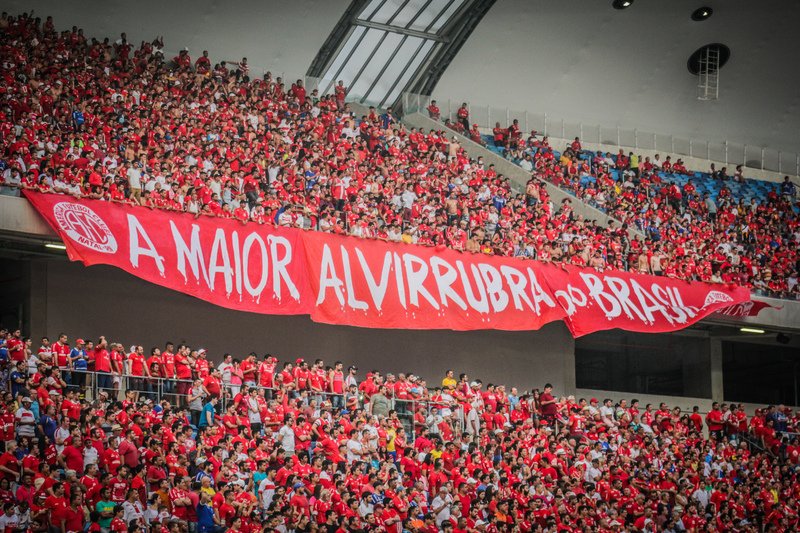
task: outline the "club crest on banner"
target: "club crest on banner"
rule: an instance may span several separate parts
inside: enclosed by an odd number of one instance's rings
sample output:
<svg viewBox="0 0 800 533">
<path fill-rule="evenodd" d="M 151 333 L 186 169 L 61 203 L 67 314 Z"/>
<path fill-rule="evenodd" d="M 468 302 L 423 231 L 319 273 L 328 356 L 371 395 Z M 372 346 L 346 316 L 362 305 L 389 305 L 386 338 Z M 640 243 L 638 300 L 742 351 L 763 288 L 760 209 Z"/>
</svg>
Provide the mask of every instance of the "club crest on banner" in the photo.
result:
<svg viewBox="0 0 800 533">
<path fill-rule="evenodd" d="M 720 303 L 729 303 L 734 301 L 730 296 L 720 291 L 712 290 L 706 296 L 704 304 L 704 308 L 710 305 Z"/>
<path fill-rule="evenodd" d="M 114 254 L 118 248 L 116 239 L 106 223 L 89 207 L 81 204 L 66 202 L 61 202 L 53 205 L 53 213 L 55 221 L 70 239 L 90 249 L 103 253 Z"/>
</svg>

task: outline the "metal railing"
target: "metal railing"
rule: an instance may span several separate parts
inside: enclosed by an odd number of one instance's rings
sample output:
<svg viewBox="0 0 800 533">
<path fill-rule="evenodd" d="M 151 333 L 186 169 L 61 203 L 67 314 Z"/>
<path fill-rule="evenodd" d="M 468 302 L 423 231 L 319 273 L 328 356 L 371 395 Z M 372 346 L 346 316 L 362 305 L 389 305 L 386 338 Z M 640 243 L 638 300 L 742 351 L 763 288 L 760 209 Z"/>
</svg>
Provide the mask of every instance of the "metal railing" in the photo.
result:
<svg viewBox="0 0 800 533">
<path fill-rule="evenodd" d="M 470 124 L 478 124 L 479 128 L 492 129 L 497 121 L 505 128 L 516 118 L 519 122 L 521 130 L 525 133 L 535 130 L 543 135 L 565 139 L 580 138 L 583 144 L 595 144 L 613 147 L 661 151 L 668 155 L 679 155 L 703 159 L 727 165 L 741 165 L 746 168 L 776 172 L 800 177 L 800 153 L 777 150 L 771 148 L 727 141 L 714 141 L 682 138 L 671 135 L 615 126 L 589 124 L 579 121 L 571 121 L 545 113 L 536 113 L 499 107 L 471 105 L 467 101 Z M 403 114 L 426 113 L 433 97 L 411 93 L 403 93 L 401 101 Z M 457 111 L 463 101 L 436 100 L 441 113 L 441 121 L 448 119 L 455 122 Z"/>
<path fill-rule="evenodd" d="M 196 379 L 180 379 L 87 370 L 61 369 L 62 376 L 67 384 L 67 389 L 79 390 L 89 399 L 97 399 L 103 392 L 107 394 L 110 400 L 122 400 L 130 390 L 136 393 L 136 399 L 148 398 L 157 403 L 165 400 L 181 408 L 189 408 L 188 395 Z M 301 398 L 304 404 L 308 405 L 313 401 L 316 406 L 327 400 L 334 406 L 346 407 L 344 401 L 346 394 L 339 394 L 326 391 L 304 390 L 284 390 L 274 387 L 267 387 L 249 382 L 238 384 L 220 382 L 220 412 L 225 412 L 228 405 L 243 389 L 263 391 L 265 398 L 270 399 L 277 398 L 280 391 L 294 399 Z M 433 408 L 442 409 L 442 402 L 428 399 L 411 399 L 397 398 L 393 391 L 389 397 L 391 410 L 395 411 L 404 428 L 413 441 L 423 425 L 415 420 L 415 415 L 423 406 L 426 420 L 431 414 Z M 465 415 L 461 406 L 457 404 L 451 406 L 450 424 L 454 434 L 459 434 L 466 429 Z M 358 395 L 360 408 L 368 409 L 369 399 L 360 391 Z"/>
</svg>

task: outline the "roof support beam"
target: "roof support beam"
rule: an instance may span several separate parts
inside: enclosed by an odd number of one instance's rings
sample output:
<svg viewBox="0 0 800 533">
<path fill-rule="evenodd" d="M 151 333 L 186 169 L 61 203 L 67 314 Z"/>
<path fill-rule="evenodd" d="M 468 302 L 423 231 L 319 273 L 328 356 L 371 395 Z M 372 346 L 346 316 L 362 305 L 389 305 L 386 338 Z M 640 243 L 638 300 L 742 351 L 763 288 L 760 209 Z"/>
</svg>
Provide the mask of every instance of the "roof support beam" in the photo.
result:
<svg viewBox="0 0 800 533">
<path fill-rule="evenodd" d="M 362 26 L 386 31 L 396 33 L 403 35 L 411 36 L 438 42 L 449 42 L 449 39 L 438 35 L 405 28 L 361 20 L 356 20 L 354 24 Z"/>
</svg>

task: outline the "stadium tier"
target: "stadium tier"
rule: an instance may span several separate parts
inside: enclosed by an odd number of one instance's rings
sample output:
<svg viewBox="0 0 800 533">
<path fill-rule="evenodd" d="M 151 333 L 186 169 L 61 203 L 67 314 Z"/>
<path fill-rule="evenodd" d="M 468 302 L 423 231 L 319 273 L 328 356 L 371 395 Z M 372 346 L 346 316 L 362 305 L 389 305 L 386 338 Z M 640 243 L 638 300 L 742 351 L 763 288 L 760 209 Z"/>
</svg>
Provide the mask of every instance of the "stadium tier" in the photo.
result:
<svg viewBox="0 0 800 533">
<path fill-rule="evenodd" d="M 530 155 L 531 178 L 524 193 L 514 194 L 507 179 L 469 156 L 442 131 L 406 130 L 389 111 L 357 117 L 347 108 L 343 84 L 330 95 L 308 94 L 300 79 L 287 88 L 280 78 L 250 79 L 246 58 L 236 65 L 212 64 L 205 54 L 193 62 L 187 52 L 165 61 L 160 40 L 135 48 L 125 40 L 88 40 L 77 30 L 59 33 L 50 25 L 34 30 L 18 20 L 6 30 L 3 58 L 7 65 L 7 109 L 3 123 L 3 185 L 211 216 L 432 246 L 445 245 L 458 250 L 649 273 L 691 280 L 733 283 L 776 296 L 797 296 L 797 217 L 792 183 L 780 189 L 734 177 L 700 175 L 683 180 L 670 161 L 632 163 L 627 156 L 604 157 L 582 153 L 578 140 L 561 154 L 535 136 L 524 140 L 518 126 L 497 129 L 498 144 L 514 144 L 509 157 Z M 624 226 L 603 228 L 574 216 L 570 204 L 553 205 L 539 180 L 550 181 L 645 233 L 643 238 L 629 239 Z M 13 39 L 36 31 L 42 40 Z"/>
<path fill-rule="evenodd" d="M 579 200 L 606 213 L 643 234 L 643 242 L 631 241 L 621 254 L 609 254 L 600 243 L 603 266 L 646 272 L 662 272 L 666 276 L 736 284 L 750 287 L 758 294 L 797 298 L 798 238 L 798 208 L 795 185 L 787 175 L 781 183 L 746 178 L 741 164 L 731 174 L 726 167 L 712 163 L 708 172 L 688 170 L 681 159 L 643 157 L 632 152 L 593 152 L 582 149 L 580 139 L 576 138 L 561 152 L 534 131 L 524 139 L 517 120 L 507 127 L 496 124 L 492 135 L 483 135 L 476 123 L 470 127 L 468 110 L 462 106 L 452 119 L 444 119 L 445 125 L 529 171 L 535 179 L 545 180 L 569 192 Z M 427 110 L 430 117 L 441 121 L 441 111 L 434 102 Z M 581 264 L 587 264 L 585 257 L 575 259 Z"/>
<path fill-rule="evenodd" d="M 76 27 L 60 32 L 52 18 L 4 14 L 0 20 L 0 194 L 25 197 L 65 240 L 45 244 L 89 265 L 111 263 L 152 284 L 167 285 L 160 236 L 175 245 L 169 262 L 182 291 L 235 311 L 310 316 L 330 329 L 297 321 L 268 329 L 336 336 L 335 324 L 404 329 L 487 329 L 532 331 L 558 319 L 575 361 L 574 337 L 614 327 L 637 332 L 678 331 L 755 293 L 796 300 L 800 227 L 794 185 L 747 179 L 741 171 L 686 169 L 682 161 L 584 150 L 577 138 L 567 146 L 551 147 L 546 137 L 521 132 L 516 121 L 487 136 L 471 125 L 466 105 L 450 119 L 433 106 L 427 111 L 442 127 L 429 131 L 409 127 L 389 109 L 354 113 L 345 79 L 322 91 L 253 70 L 246 59 L 214 62 L 207 52 L 167 54 L 162 37 L 136 46 L 125 37 L 93 39 Z M 294 353 L 215 353 L 182 340 L 153 347 L 131 342 L 160 304 L 134 305 L 125 291 L 98 290 L 99 311 L 130 331 L 116 339 L 99 336 L 80 297 L 58 307 L 47 297 L 49 273 L 36 277 L 39 253 L 2 246 L 0 321 L 0 492 L 2 532 L 375 533 L 784 532 L 800 530 L 800 412 L 781 404 L 752 406 L 709 399 L 709 409 L 618 397 L 581 397 L 526 374 L 527 388 L 491 383 L 466 373 L 447 343 L 432 343 L 424 352 L 456 368 L 428 382 L 417 367 L 393 373 L 343 360 L 307 359 Z M 523 192 L 452 135 L 454 129 L 521 167 L 531 176 Z M 34 344 L 22 323 L 50 324 L 60 312 L 87 322 L 82 329 Z M 553 202 L 545 184 L 553 184 L 621 223 L 602 225 L 575 214 L 571 201 Z M 699 328 L 685 334 L 710 354 L 707 374 L 721 373 L 722 340 Z M 229 330 L 246 344 L 257 334 L 237 328 L 240 317 L 232 311 L 206 332 L 208 340 Z M 703 380 L 688 354 L 667 354 L 680 363 L 681 380 Z M 196 316 L 174 316 L 160 327 L 178 335 L 182 323 L 212 312 L 197 306 Z M 103 271 L 91 270 L 77 289 L 86 294 L 101 286 Z M 380 251 L 355 246 L 341 235 L 386 242 Z M 490 365 L 504 365 L 507 352 L 478 355 Z M 397 252 L 400 243 L 426 246 L 425 253 Z M 708 388 L 722 395 L 720 376 L 711 376 Z M 247 256 L 259 252 L 262 263 L 256 273 Z M 775 346 L 795 342 L 781 329 Z M 424 31 L 406 28 L 407 37 L 424 39 Z M 19 231 L 0 231 L 24 245 Z M 587 356 L 613 352 L 606 345 Z"/>
<path fill-rule="evenodd" d="M 439 383 L 428 384 L 414 374 L 369 373 L 342 362 L 288 360 L 252 353 L 240 360 L 226 353 L 218 366 L 210 362 L 206 350 L 167 342 L 164 349 L 122 345 L 102 337 L 96 342 L 60 335 L 54 343 L 45 338 L 38 349 L 18 331 L 2 331 L 0 354 L 11 369 L 4 376 L 5 396 L 1 409 L 6 452 L 0 456 L 6 525 L 25 522 L 34 529 L 58 524 L 70 531 L 99 526 L 114 531 L 137 530 L 177 531 L 193 525 L 208 531 L 419 531 L 658 531 L 794 529 L 800 440 L 796 437 L 800 415 L 780 405 L 759 409 L 749 417 L 742 405 L 714 404 L 708 413 L 630 400 L 563 397 L 548 384 L 526 392 L 448 371 Z"/>
</svg>

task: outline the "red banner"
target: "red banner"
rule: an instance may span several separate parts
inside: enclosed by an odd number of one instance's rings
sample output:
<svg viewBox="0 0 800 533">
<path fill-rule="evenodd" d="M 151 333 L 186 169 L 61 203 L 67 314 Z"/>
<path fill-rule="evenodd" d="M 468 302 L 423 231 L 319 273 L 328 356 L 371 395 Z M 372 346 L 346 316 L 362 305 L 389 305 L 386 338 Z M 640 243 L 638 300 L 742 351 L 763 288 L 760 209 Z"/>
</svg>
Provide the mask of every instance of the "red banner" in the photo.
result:
<svg viewBox="0 0 800 533">
<path fill-rule="evenodd" d="M 719 314 L 731 317 L 743 318 L 746 317 L 754 317 L 758 315 L 760 311 L 766 308 L 782 309 L 782 307 L 777 307 L 762 301 L 753 300 L 743 302 L 727 307 L 722 308 L 717 311 Z"/>
<path fill-rule="evenodd" d="M 453 250 L 367 240 L 315 232 L 202 217 L 50 194 L 25 192 L 28 199 L 65 242 L 70 259 L 87 265 L 104 264 L 116 266 L 138 277 L 228 308 L 266 314 L 308 314 L 316 322 L 377 328 L 473 330 L 477 329 L 534 330 L 562 318 L 576 337 L 600 330 L 617 328 L 634 331 L 655 332 L 679 330 L 720 309 L 751 299 L 746 288 L 685 282 L 668 278 L 541 263 L 536 261 L 461 253 Z"/>
</svg>

